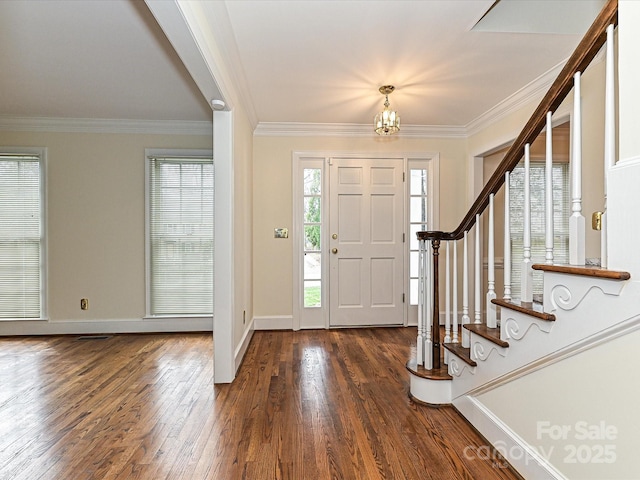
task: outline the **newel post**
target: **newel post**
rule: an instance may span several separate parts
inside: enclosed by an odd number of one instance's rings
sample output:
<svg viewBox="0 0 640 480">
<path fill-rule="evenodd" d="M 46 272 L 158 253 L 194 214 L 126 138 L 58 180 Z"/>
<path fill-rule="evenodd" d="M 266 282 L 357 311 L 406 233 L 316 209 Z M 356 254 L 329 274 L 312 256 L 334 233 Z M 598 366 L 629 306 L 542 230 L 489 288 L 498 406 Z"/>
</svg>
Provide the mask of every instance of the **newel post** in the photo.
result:
<svg viewBox="0 0 640 480">
<path fill-rule="evenodd" d="M 432 330 L 432 369 L 440 369 L 440 340 L 439 317 L 439 274 L 438 270 L 440 239 L 432 239 L 433 257 L 433 307 Z"/>
</svg>

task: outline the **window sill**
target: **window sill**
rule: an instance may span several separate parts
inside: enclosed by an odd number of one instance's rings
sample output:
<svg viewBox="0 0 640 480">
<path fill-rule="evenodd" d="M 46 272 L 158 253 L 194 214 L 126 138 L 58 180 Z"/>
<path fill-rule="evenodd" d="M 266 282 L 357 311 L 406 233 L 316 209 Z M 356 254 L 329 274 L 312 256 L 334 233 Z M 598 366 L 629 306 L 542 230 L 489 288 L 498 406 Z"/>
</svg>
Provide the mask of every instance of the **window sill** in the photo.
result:
<svg viewBox="0 0 640 480">
<path fill-rule="evenodd" d="M 44 318 L 0 318 L 0 322 L 32 322 L 30 321 L 37 322 L 47 322 L 50 320 L 46 317 L 42 317 Z"/>
<path fill-rule="evenodd" d="M 175 321 L 184 320 L 209 318 L 213 318 L 213 314 L 207 314 L 205 315 L 148 315 L 142 318 L 145 321 L 165 321 L 170 320 L 168 321 L 177 320 Z"/>
</svg>

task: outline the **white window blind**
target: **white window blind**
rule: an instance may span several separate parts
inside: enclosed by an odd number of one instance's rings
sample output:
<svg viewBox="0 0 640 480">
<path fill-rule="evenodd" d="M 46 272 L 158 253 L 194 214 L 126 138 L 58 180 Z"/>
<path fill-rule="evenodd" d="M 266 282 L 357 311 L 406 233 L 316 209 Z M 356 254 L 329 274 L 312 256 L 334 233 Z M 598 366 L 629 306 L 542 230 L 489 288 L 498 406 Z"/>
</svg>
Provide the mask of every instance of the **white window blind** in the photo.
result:
<svg viewBox="0 0 640 480">
<path fill-rule="evenodd" d="M 213 310 L 213 203 L 214 168 L 212 158 L 171 158 L 149 157 L 149 217 L 148 221 L 149 235 L 149 315 L 164 316 L 212 315 Z"/>
<path fill-rule="evenodd" d="M 552 169 L 554 244 L 554 263 L 564 264 L 568 263 L 569 236 L 568 231 L 568 222 L 570 214 L 569 163 L 554 163 Z M 510 215 L 511 237 L 512 286 L 512 296 L 516 298 L 520 297 L 520 282 L 523 257 L 523 226 L 524 190 L 524 169 L 523 164 L 519 164 L 510 175 Z M 530 166 L 531 216 L 531 257 L 533 263 L 545 263 L 545 164 L 541 162 L 532 162 Z M 533 295 L 541 295 L 543 291 L 542 272 L 533 270 Z"/>
<path fill-rule="evenodd" d="M 35 319 L 43 317 L 44 291 L 44 231 L 43 203 L 44 197 L 43 169 L 40 155 L 0 153 L 0 319 Z"/>
</svg>

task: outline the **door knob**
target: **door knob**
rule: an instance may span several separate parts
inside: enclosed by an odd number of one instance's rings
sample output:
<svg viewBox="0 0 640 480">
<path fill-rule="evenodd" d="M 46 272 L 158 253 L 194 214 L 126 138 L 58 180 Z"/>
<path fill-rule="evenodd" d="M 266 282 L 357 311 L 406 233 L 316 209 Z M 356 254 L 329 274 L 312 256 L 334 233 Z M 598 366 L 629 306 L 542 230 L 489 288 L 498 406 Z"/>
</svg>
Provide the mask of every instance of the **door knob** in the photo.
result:
<svg viewBox="0 0 640 480">
<path fill-rule="evenodd" d="M 338 238 L 338 235 L 334 233 L 333 235 L 332 233 L 332 239 L 334 239 L 334 240 Z"/>
<path fill-rule="evenodd" d="M 338 253 L 338 249 L 336 248 L 332 248 L 331 252 L 334 254 L 337 254 Z"/>
</svg>

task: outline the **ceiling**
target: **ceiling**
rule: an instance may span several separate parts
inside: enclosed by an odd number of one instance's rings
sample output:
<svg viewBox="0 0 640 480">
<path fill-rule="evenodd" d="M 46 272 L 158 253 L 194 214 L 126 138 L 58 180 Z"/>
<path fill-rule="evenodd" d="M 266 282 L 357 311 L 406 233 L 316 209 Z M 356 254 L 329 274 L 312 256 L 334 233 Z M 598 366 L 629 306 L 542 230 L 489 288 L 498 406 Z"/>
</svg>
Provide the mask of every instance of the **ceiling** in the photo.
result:
<svg viewBox="0 0 640 480">
<path fill-rule="evenodd" d="M 397 86 L 389 101 L 400 114 L 404 125 L 465 126 L 569 57 L 602 4 L 602 0 L 503 0 L 494 4 L 494 0 L 296 0 L 226 0 L 225 4 L 230 34 L 224 40 L 235 75 L 248 90 L 245 95 L 256 123 L 369 124 L 385 100 L 377 89 L 386 83 Z M 212 111 L 144 3 L 132 0 L 53 1 L 1 1 L 0 11 L 0 115 L 22 117 L 209 121 Z"/>
</svg>

